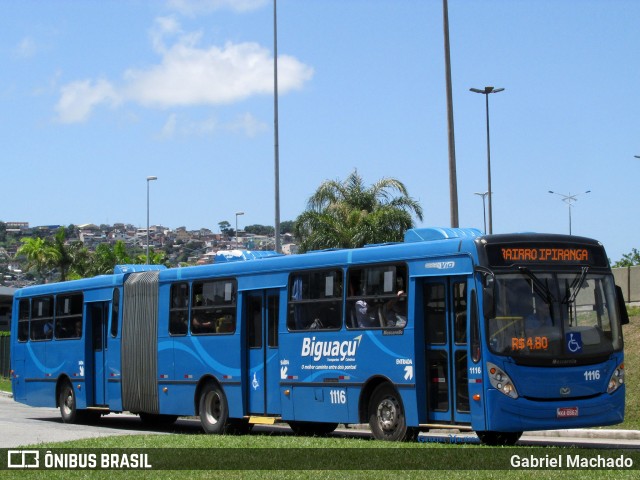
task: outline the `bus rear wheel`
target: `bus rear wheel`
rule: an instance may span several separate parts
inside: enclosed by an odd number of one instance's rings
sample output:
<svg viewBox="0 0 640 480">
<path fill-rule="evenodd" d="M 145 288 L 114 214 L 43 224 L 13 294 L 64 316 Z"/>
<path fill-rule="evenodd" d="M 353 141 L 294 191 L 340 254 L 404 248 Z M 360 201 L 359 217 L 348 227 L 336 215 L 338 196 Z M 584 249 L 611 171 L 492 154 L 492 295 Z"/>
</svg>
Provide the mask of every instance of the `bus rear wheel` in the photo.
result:
<svg viewBox="0 0 640 480">
<path fill-rule="evenodd" d="M 62 421 L 65 423 L 76 423 L 80 420 L 80 416 L 76 406 L 76 398 L 74 389 L 70 382 L 66 381 L 62 385 L 59 391 L 58 400 Z"/>
<path fill-rule="evenodd" d="M 485 431 L 478 431 L 477 434 L 482 443 L 492 446 L 510 446 L 515 445 L 520 438 L 523 432 L 507 432 Z"/>
<path fill-rule="evenodd" d="M 225 433 L 226 426 L 228 422 L 229 411 L 226 396 L 220 387 L 212 383 L 208 383 L 203 389 L 199 401 L 199 414 L 202 427 L 206 433 L 218 434 Z"/>
<path fill-rule="evenodd" d="M 369 424 L 374 437 L 379 440 L 396 441 L 414 440 L 419 432 L 415 429 L 407 427 L 405 414 L 401 399 L 395 388 L 388 384 L 382 384 L 376 388 L 372 394 L 368 412 Z"/>
</svg>

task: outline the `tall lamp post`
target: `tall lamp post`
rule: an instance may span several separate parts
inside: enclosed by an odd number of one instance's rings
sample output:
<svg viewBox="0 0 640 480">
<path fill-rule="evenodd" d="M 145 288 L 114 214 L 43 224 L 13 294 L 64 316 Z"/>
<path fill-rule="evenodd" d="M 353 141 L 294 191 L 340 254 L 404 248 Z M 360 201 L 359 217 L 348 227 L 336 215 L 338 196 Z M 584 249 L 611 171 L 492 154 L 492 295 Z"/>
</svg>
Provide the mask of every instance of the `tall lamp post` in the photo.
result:
<svg viewBox="0 0 640 480">
<path fill-rule="evenodd" d="M 235 229 L 236 243 L 236 247 L 237 249 L 239 245 L 238 236 L 238 216 L 244 215 L 244 212 L 236 212 L 235 215 Z"/>
<path fill-rule="evenodd" d="M 487 187 L 488 195 L 488 220 L 489 234 L 493 234 L 492 223 L 492 199 L 491 176 L 490 147 L 490 138 L 489 115 L 489 101 L 488 103 L 489 94 L 501 92 L 505 88 L 496 88 L 492 86 L 488 86 L 483 89 L 470 88 L 470 91 L 475 93 L 484 94 L 486 102 L 486 120 L 487 142 L 487 167 L 488 189 Z"/>
<path fill-rule="evenodd" d="M 481 196 L 482 198 L 483 204 L 483 208 L 484 228 L 484 232 L 486 235 L 487 231 L 486 210 L 485 203 L 485 199 L 487 196 L 489 192 L 479 193 L 481 192 L 475 192 L 475 195 Z"/>
<path fill-rule="evenodd" d="M 157 180 L 157 176 L 149 176 L 146 178 L 147 182 L 147 218 L 146 241 L 146 263 L 148 264 L 150 263 L 149 244 L 149 231 L 150 227 L 149 216 L 149 185 L 151 181 Z"/>
<path fill-rule="evenodd" d="M 278 254 L 281 250 L 280 229 L 280 198 L 279 175 L 279 129 L 278 96 L 278 59 L 277 36 L 277 0 L 273 1 L 273 28 L 274 35 L 273 39 L 274 47 L 274 133 L 274 157 L 275 197 L 275 249 Z"/>
<path fill-rule="evenodd" d="M 590 190 L 577 194 L 572 195 L 570 194 L 567 195 L 556 192 L 549 190 L 549 194 L 554 194 L 560 196 L 565 203 L 567 203 L 569 211 L 569 235 L 573 234 L 572 233 L 572 219 L 571 214 L 572 204 L 577 201 L 577 196 L 590 193 Z"/>
</svg>

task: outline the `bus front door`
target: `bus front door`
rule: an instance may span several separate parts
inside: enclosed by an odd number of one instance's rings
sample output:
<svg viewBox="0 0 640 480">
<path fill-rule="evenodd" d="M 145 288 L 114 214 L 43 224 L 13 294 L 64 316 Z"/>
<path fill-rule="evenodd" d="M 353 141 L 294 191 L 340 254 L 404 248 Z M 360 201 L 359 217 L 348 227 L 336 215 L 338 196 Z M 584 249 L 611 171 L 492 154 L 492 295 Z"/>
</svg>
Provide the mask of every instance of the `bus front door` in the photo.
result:
<svg viewBox="0 0 640 480">
<path fill-rule="evenodd" d="M 278 414 L 280 410 L 278 332 L 279 304 L 279 293 L 276 289 L 245 292 L 243 309 L 245 317 L 248 366 L 245 375 L 247 390 L 249 414 L 258 415 Z"/>
<path fill-rule="evenodd" d="M 468 388 L 467 345 L 467 327 L 469 315 L 469 306 L 467 288 L 467 279 L 463 277 L 442 278 L 427 280 L 423 285 L 423 304 L 426 359 L 428 423 L 457 424 L 466 424 L 471 422 Z"/>
<path fill-rule="evenodd" d="M 106 369 L 107 351 L 107 330 L 109 307 L 109 302 L 92 302 L 86 304 L 87 312 L 87 334 L 89 336 L 92 354 L 91 358 L 93 365 L 87 367 L 92 377 L 91 383 L 93 387 L 87 386 L 92 394 L 92 399 L 88 399 L 88 404 L 94 406 L 106 405 L 106 395 L 107 373 Z"/>
</svg>

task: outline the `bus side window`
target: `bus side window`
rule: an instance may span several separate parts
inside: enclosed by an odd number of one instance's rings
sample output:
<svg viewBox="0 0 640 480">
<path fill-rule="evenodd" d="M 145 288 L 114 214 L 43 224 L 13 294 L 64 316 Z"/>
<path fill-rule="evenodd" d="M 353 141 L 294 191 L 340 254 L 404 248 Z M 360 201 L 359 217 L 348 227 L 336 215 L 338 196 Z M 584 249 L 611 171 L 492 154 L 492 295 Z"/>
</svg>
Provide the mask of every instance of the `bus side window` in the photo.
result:
<svg viewBox="0 0 640 480">
<path fill-rule="evenodd" d="M 195 282 L 192 287 L 191 310 L 191 334 L 225 334 L 234 333 L 236 329 L 236 316 L 237 284 L 235 279 L 225 279 L 206 282 Z"/>
<path fill-rule="evenodd" d="M 406 266 L 402 265 L 374 265 L 376 266 L 352 268 L 348 271 L 347 320 L 348 328 L 404 328 L 407 324 L 407 291 Z"/>
<path fill-rule="evenodd" d="M 57 297 L 56 302 L 55 333 L 55 337 L 60 339 L 75 338 L 80 338 L 82 335 L 82 320 L 83 298 L 82 293 L 68 295 L 62 295 Z"/>
<path fill-rule="evenodd" d="M 287 326 L 290 331 L 313 330 L 336 330 L 341 328 L 342 322 L 342 297 L 343 293 L 342 278 L 342 270 L 332 269 L 328 270 L 305 272 L 298 272 L 291 275 L 289 283 L 289 298 Z"/>
<path fill-rule="evenodd" d="M 26 342 L 29 337 L 29 331 L 30 309 L 30 303 L 29 299 L 23 299 L 19 301 L 18 320 L 18 340 L 21 342 Z"/>
<path fill-rule="evenodd" d="M 185 282 L 183 283 L 171 284 L 170 306 L 169 313 L 169 333 L 172 335 L 186 335 L 188 328 L 189 288 L 189 284 Z"/>
<path fill-rule="evenodd" d="M 116 338 L 118 334 L 119 308 L 120 310 L 120 290 L 116 287 L 113 292 L 112 303 L 111 333 L 111 338 Z"/>
<path fill-rule="evenodd" d="M 53 336 L 53 313 L 54 301 L 52 296 L 33 298 L 32 311 L 32 315 L 30 329 L 30 336 L 31 340 L 50 340 Z"/>
</svg>

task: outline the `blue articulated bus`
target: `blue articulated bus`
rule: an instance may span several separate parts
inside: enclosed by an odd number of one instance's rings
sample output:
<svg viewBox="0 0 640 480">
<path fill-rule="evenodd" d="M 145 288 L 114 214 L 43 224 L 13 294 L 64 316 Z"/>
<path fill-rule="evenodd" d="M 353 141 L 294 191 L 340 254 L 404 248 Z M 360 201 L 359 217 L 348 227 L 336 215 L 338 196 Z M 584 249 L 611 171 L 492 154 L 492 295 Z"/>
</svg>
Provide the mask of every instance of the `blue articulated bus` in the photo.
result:
<svg viewBox="0 0 640 480">
<path fill-rule="evenodd" d="M 88 421 L 110 412 L 133 412 L 147 422 L 173 422 L 180 416 L 198 416 L 206 433 L 246 432 L 256 423 L 286 422 L 298 434 L 327 434 L 339 425 L 368 423 L 376 439 L 405 440 L 433 427 L 472 430 L 487 444 L 514 444 L 524 431 L 610 425 L 623 422 L 625 397 L 622 325 L 628 322 L 620 289 L 616 287 L 603 246 L 598 241 L 574 236 L 539 234 L 483 235 L 475 229 L 428 228 L 409 230 L 403 243 L 284 256 L 276 254 L 248 260 L 174 269 L 150 266 L 118 266 L 114 275 L 24 288 L 15 293 L 11 330 L 12 381 L 15 400 L 32 406 L 59 407 L 64 422 Z"/>
</svg>

